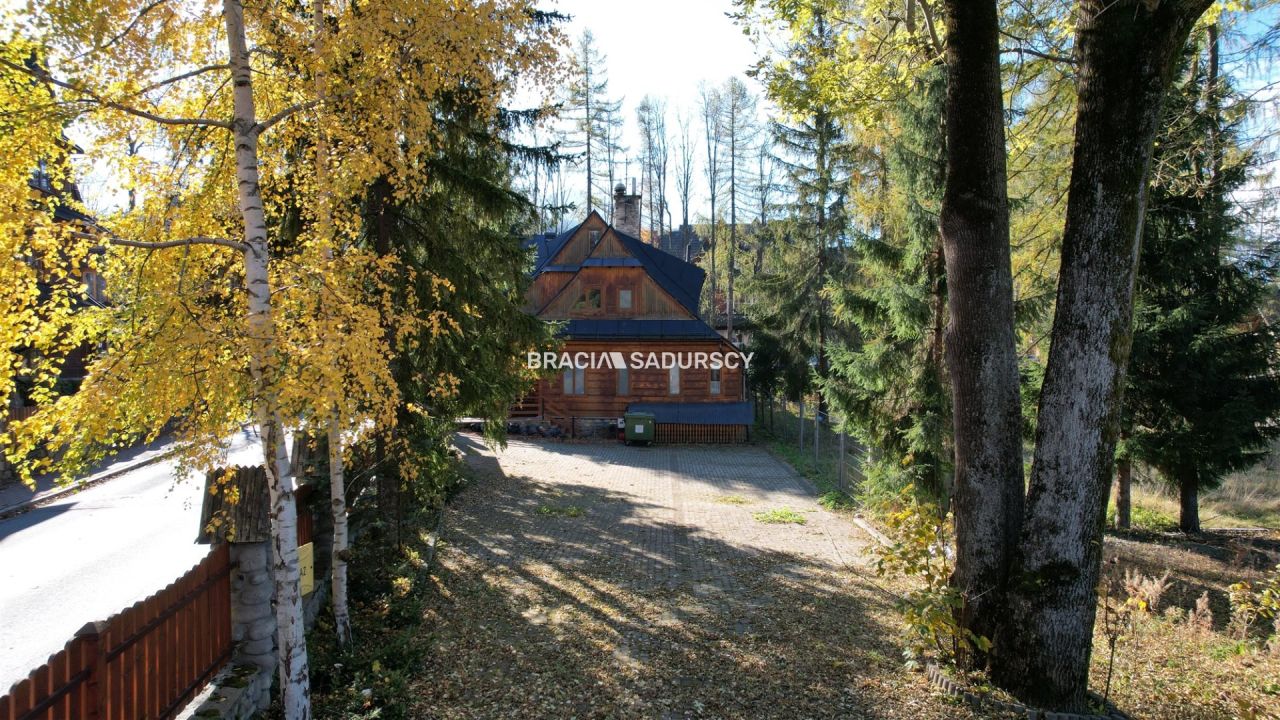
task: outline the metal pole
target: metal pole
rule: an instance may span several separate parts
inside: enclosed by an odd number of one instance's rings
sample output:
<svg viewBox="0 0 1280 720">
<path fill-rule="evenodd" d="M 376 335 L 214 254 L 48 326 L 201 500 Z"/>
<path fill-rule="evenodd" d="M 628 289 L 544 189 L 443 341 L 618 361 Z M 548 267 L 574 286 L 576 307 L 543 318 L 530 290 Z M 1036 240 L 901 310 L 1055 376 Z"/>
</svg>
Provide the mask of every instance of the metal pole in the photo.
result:
<svg viewBox="0 0 1280 720">
<path fill-rule="evenodd" d="M 821 402 L 816 405 L 814 416 L 814 454 L 815 466 L 819 461 L 820 439 L 821 427 L 820 423 L 821 419 Z"/>
<path fill-rule="evenodd" d="M 805 425 L 804 420 L 804 399 L 802 395 L 799 402 L 799 449 L 802 453 L 804 449 L 804 429 Z"/>
<path fill-rule="evenodd" d="M 838 482 L 838 486 L 841 491 L 845 491 L 846 475 L 846 456 L 845 449 L 846 433 L 842 427 L 839 436 L 839 459 Z"/>
</svg>

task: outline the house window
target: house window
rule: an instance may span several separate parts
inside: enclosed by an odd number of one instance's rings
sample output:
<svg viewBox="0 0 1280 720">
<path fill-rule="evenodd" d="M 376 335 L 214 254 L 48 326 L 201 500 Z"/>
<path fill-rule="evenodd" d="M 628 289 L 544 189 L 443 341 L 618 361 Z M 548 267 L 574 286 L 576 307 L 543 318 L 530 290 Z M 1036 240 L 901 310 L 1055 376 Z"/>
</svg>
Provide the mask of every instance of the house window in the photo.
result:
<svg viewBox="0 0 1280 720">
<path fill-rule="evenodd" d="M 625 367 L 622 367 L 617 370 L 617 376 L 616 395 L 629 395 L 629 369 Z"/>
<path fill-rule="evenodd" d="M 619 289 L 618 303 L 619 309 L 631 309 L 632 305 L 632 290 L 628 289 Z"/>
<path fill-rule="evenodd" d="M 53 191 L 51 180 L 45 160 L 39 160 L 36 168 L 34 172 L 33 183 L 37 189 L 47 193 L 52 193 Z"/>
<path fill-rule="evenodd" d="M 585 368 L 573 368 L 563 371 L 563 391 L 565 395 L 585 395 Z"/>
<path fill-rule="evenodd" d="M 680 368 L 677 366 L 672 366 L 669 371 L 669 395 L 676 395 L 680 394 Z"/>
<path fill-rule="evenodd" d="M 593 230 L 589 232 L 591 246 L 594 248 L 599 242 L 601 238 L 601 231 L 597 230 Z"/>
<path fill-rule="evenodd" d="M 721 394 L 721 369 L 710 369 L 710 394 L 715 395 Z"/>
<path fill-rule="evenodd" d="M 100 303 L 104 302 L 105 292 L 105 283 L 101 275 L 92 270 L 85 270 L 83 274 L 87 297 L 93 302 Z"/>
<path fill-rule="evenodd" d="M 601 306 L 601 292 L 599 288 L 586 288 L 582 293 L 574 305 L 574 309 L 599 309 Z"/>
</svg>

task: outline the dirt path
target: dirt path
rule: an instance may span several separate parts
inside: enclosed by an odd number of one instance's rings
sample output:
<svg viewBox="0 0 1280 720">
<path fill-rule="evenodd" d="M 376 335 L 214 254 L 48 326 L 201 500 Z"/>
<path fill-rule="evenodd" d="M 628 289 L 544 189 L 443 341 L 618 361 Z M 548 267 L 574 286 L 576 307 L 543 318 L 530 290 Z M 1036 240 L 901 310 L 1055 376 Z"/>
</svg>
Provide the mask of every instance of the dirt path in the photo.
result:
<svg viewBox="0 0 1280 720">
<path fill-rule="evenodd" d="M 472 443 L 467 454 L 478 479 L 449 506 L 436 575 L 439 601 L 429 610 L 427 627 L 432 636 L 431 666 L 423 668 L 416 716 L 450 718 L 881 718 L 972 717 L 968 712 L 935 695 L 919 675 L 902 671 L 892 604 L 865 566 L 863 549 L 870 540 L 852 523 L 819 507 L 807 486 L 790 468 L 757 447 L 629 447 L 515 442 L 498 454 Z M 784 509 L 805 520 L 802 524 L 760 522 L 753 514 Z"/>
</svg>

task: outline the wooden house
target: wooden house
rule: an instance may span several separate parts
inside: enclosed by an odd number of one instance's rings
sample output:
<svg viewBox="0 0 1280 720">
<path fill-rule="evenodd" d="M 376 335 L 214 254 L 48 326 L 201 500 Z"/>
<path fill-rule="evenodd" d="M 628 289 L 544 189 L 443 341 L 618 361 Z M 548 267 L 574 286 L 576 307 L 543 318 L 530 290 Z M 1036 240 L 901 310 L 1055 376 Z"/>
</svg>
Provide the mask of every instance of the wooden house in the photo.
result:
<svg viewBox="0 0 1280 720">
<path fill-rule="evenodd" d="M 620 185 L 615 193 L 614 226 L 593 210 L 584 221 L 563 233 L 538 236 L 529 242 L 538 250 L 533 281 L 527 296 L 529 312 L 558 325 L 565 344 L 555 358 L 533 359 L 550 372 L 521 404 L 517 413 L 554 425 L 575 436 L 609 436 L 627 411 L 651 412 L 656 416 L 658 442 L 737 442 L 747 440 L 754 410 L 746 400 L 745 375 L 747 357 L 699 317 L 698 306 L 705 277 L 701 268 L 639 240 L 639 198 Z"/>
</svg>

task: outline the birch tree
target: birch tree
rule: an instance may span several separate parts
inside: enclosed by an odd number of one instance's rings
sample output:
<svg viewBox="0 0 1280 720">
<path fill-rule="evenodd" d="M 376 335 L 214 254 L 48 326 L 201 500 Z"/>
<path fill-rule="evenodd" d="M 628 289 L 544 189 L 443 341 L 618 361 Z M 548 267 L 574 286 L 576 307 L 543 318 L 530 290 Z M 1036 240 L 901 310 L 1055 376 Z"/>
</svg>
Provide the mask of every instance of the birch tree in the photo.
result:
<svg viewBox="0 0 1280 720">
<path fill-rule="evenodd" d="M 646 95 L 637 108 L 637 120 L 640 133 L 641 147 L 640 163 L 643 181 L 642 186 L 649 212 L 649 229 L 652 242 L 657 243 L 664 230 L 664 219 L 667 209 L 666 186 L 670 153 L 666 121 L 666 103 Z"/>
<path fill-rule="evenodd" d="M 61 297 L 74 297 L 71 268 L 101 263 L 112 282 L 112 305 L 78 313 L 32 311 L 36 300 L 20 282 L 5 300 L 26 324 L 10 323 L 9 344 L 46 350 L 87 344 L 101 348 L 79 393 L 50 400 L 31 420 L 16 425 L 6 450 L 27 478 L 50 469 L 71 477 L 117 445 L 154 436 L 175 420 L 184 457 L 191 465 L 216 465 L 222 438 L 249 415 L 259 427 L 269 483 L 273 573 L 284 714 L 289 718 L 309 718 L 309 678 L 298 582 L 294 482 L 284 441 L 285 423 L 316 409 L 322 424 L 384 420 L 397 401 L 381 326 L 388 314 L 406 326 L 439 320 L 417 308 L 393 308 L 380 291 L 397 262 L 347 248 L 355 212 L 340 209 L 375 176 L 391 177 L 403 193 L 424 180 L 415 161 L 431 144 L 405 145 L 403 127 L 415 123 L 429 140 L 430 109 L 440 93 L 464 83 L 485 97 L 498 97 L 526 70 L 554 63 L 554 37 L 527 38 L 532 9 L 518 1 L 496 4 L 488 13 L 390 0 L 354 7 L 335 4 L 327 17 L 336 33 L 319 53 L 312 43 L 320 39 L 295 8 L 255 7 L 249 17 L 238 0 L 226 0 L 214 15 L 202 3 L 164 2 L 97 2 L 33 7 L 15 26 L 22 37 L 7 37 L 0 59 L 6 108 L 14 108 L 14 135 L 33 146 L 26 160 L 56 162 L 63 177 L 68 174 L 62 126 L 72 123 L 92 139 L 89 158 L 113 167 L 120 187 L 130 189 L 130 211 L 104 214 L 96 228 L 57 227 L 50 222 L 52 203 L 18 204 L 24 172 L 5 174 L 5 223 L 21 231 L 12 249 L 36 268 L 57 257 Z M 311 165 L 296 161 L 298 147 L 322 148 Z M 31 451 L 45 443 L 61 451 L 38 459 Z M 441 30 L 404 35 L 407 23 Z M 453 52 L 460 44 L 475 51 L 465 57 Z M 39 274 L 18 269 L 18 280 Z M 129 152 L 139 138 L 145 151 Z"/>
</svg>

